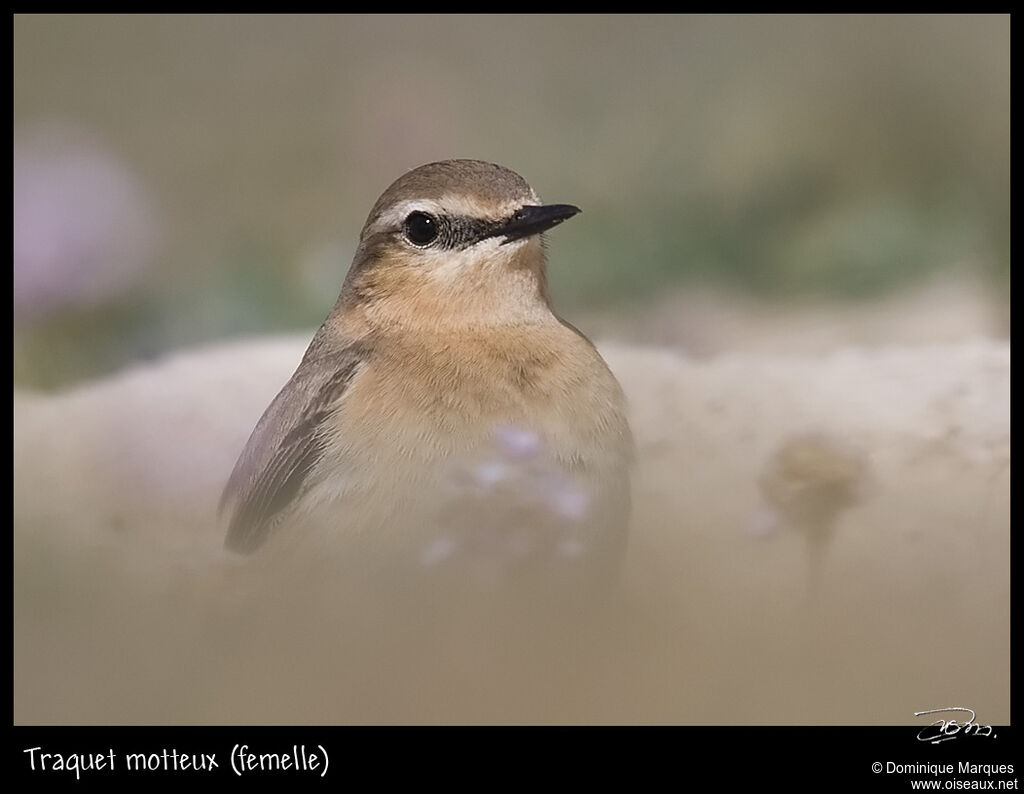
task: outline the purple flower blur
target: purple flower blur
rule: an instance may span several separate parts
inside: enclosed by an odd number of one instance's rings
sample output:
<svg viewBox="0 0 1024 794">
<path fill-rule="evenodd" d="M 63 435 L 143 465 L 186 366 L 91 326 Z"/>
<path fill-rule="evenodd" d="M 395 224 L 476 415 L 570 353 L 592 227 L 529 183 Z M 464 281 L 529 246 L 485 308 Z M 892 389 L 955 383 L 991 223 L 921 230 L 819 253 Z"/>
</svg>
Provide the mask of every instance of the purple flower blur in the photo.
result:
<svg viewBox="0 0 1024 794">
<path fill-rule="evenodd" d="M 136 175 L 122 162 L 95 144 L 81 129 L 69 123 L 51 123 L 16 135 L 14 165 L 14 279 L 15 317 L 20 320 L 41 320 L 64 309 L 88 307 L 115 297 L 142 281 L 153 261 L 157 238 L 157 223 L 152 199 Z"/>
<path fill-rule="evenodd" d="M 490 442 L 479 454 L 457 462 L 448 479 L 449 493 L 434 524 L 441 534 L 428 540 L 421 552 L 419 561 L 424 567 L 455 566 L 466 569 L 470 577 L 487 586 L 497 586 L 516 578 L 520 572 L 578 565 L 588 552 L 587 538 L 580 530 L 591 509 L 590 497 L 547 452 L 546 446 L 537 433 L 519 426 L 497 426 Z"/>
</svg>

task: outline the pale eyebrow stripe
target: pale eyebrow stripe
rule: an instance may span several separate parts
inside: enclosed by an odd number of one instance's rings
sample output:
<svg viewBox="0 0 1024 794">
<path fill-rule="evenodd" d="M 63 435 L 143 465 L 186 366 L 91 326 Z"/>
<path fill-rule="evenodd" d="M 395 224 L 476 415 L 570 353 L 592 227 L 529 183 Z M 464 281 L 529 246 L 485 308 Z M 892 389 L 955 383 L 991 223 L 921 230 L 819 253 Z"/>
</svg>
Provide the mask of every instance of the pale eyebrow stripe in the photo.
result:
<svg viewBox="0 0 1024 794">
<path fill-rule="evenodd" d="M 398 226 L 411 212 L 420 211 L 435 215 L 447 214 L 442 206 L 437 201 L 428 199 L 416 199 L 402 201 L 394 205 L 385 212 L 381 214 L 368 231 L 372 233 L 377 233 L 391 227 Z"/>
</svg>

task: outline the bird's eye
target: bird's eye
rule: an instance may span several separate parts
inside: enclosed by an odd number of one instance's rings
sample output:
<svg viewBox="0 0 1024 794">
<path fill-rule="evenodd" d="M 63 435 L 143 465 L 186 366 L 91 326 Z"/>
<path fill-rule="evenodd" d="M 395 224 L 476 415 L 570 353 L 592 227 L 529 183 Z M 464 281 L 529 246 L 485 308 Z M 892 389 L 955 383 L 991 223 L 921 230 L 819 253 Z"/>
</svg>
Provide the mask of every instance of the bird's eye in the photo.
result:
<svg viewBox="0 0 1024 794">
<path fill-rule="evenodd" d="M 406 219 L 404 225 L 404 232 L 407 239 L 416 246 L 424 246 L 434 241 L 439 233 L 439 223 L 433 216 L 423 212 L 417 211 L 411 213 Z"/>
</svg>

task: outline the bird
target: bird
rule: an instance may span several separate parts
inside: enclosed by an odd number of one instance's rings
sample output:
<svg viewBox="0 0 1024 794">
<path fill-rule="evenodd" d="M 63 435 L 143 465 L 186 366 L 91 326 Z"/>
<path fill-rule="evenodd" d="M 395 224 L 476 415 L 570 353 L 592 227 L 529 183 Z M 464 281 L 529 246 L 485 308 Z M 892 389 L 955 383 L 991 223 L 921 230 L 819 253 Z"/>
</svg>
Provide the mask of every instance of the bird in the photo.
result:
<svg viewBox="0 0 1024 794">
<path fill-rule="evenodd" d="M 370 210 L 336 303 L 312 339 L 297 369 L 258 421 L 227 482 L 220 505 L 230 516 L 224 547 L 237 554 L 262 555 L 304 544 L 322 559 L 347 558 L 354 568 L 377 570 L 382 565 L 423 574 L 440 568 L 495 573 L 498 579 L 559 580 L 584 588 L 606 588 L 619 577 L 628 531 L 633 444 L 623 390 L 591 340 L 555 312 L 548 287 L 544 233 L 581 212 L 574 204 L 543 204 L 523 177 L 500 165 L 470 158 L 428 163 L 405 173 L 386 189 Z"/>
</svg>

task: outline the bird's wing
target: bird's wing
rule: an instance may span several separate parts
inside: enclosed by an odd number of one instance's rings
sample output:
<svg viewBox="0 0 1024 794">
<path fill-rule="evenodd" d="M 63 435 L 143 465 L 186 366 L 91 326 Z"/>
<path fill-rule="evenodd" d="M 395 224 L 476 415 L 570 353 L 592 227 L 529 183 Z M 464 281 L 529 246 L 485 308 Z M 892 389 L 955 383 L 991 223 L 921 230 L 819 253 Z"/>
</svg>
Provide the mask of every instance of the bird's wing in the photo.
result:
<svg viewBox="0 0 1024 794">
<path fill-rule="evenodd" d="M 317 357 L 314 366 L 309 353 L 286 385 L 266 410 L 253 431 L 230 477 L 221 500 L 221 508 L 233 502 L 234 508 L 225 542 L 226 549 L 242 553 L 252 553 L 265 541 L 287 508 L 308 484 L 308 475 L 322 457 L 326 443 L 324 424 L 346 394 L 368 357 L 370 348 L 362 343 L 353 343 L 329 354 Z"/>
</svg>

